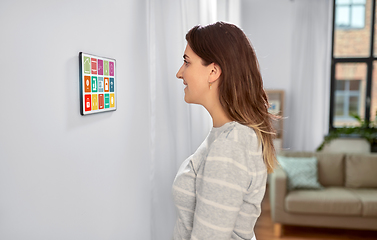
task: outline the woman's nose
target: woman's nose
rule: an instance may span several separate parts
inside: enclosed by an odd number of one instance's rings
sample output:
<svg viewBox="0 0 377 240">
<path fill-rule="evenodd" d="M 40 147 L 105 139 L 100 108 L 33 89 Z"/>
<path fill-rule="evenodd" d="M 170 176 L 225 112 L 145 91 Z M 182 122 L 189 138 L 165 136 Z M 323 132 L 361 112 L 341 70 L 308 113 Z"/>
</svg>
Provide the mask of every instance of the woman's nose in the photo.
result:
<svg viewBox="0 0 377 240">
<path fill-rule="evenodd" d="M 182 75 L 182 69 L 183 65 L 178 71 L 176 75 L 176 76 L 178 79 L 182 79 L 183 78 Z"/>
</svg>

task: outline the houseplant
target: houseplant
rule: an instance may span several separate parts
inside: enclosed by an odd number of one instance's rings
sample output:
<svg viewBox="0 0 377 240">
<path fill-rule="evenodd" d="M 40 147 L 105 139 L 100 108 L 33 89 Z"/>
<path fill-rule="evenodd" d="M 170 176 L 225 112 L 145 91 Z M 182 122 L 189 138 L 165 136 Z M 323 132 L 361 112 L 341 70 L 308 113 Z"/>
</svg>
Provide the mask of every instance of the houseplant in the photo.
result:
<svg viewBox="0 0 377 240">
<path fill-rule="evenodd" d="M 353 115 L 354 118 L 359 122 L 359 126 L 351 127 L 346 127 L 346 126 L 338 128 L 335 128 L 330 131 L 329 134 L 324 137 L 324 141 L 322 143 L 317 149 L 317 151 L 321 151 L 325 145 L 332 141 L 333 140 L 339 138 L 355 137 L 367 139 L 366 140 L 370 143 L 371 147 L 371 152 L 377 152 L 377 124 L 366 121 L 362 119 L 357 115 Z"/>
</svg>

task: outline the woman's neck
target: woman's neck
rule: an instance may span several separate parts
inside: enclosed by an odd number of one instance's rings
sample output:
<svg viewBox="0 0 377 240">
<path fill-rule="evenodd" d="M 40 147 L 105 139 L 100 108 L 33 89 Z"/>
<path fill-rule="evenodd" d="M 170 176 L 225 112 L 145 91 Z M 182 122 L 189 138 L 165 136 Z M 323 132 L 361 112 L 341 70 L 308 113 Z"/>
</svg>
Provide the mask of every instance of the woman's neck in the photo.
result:
<svg viewBox="0 0 377 240">
<path fill-rule="evenodd" d="M 216 127 L 217 128 L 222 126 L 227 123 L 232 121 L 233 120 L 227 119 L 217 119 L 216 122 L 214 118 L 213 120 L 213 127 Z"/>
<path fill-rule="evenodd" d="M 212 118 L 213 123 L 213 127 L 220 127 L 224 125 L 224 124 L 232 121 L 226 114 L 222 107 L 220 103 L 219 103 L 215 105 L 214 105 L 209 108 L 205 107 L 211 116 Z"/>
</svg>

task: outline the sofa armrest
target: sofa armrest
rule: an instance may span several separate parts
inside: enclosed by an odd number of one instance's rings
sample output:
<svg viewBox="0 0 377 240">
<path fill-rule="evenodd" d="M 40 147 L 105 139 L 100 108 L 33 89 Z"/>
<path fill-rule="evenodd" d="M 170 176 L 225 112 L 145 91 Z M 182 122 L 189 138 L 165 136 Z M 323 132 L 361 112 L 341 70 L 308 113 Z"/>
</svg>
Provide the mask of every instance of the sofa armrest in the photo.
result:
<svg viewBox="0 0 377 240">
<path fill-rule="evenodd" d="M 276 222 L 281 222 L 280 220 L 283 218 L 282 213 L 284 213 L 284 205 L 285 199 L 287 192 L 287 176 L 283 169 L 281 167 L 277 167 L 271 175 L 270 173 L 270 183 L 269 188 L 271 211 L 271 216 L 273 221 Z"/>
</svg>

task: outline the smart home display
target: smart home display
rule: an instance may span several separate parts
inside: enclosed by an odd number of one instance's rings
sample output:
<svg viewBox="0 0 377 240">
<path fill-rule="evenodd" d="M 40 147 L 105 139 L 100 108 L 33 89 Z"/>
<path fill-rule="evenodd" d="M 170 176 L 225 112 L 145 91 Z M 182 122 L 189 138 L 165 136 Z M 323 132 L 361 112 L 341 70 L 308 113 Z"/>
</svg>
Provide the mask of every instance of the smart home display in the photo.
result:
<svg viewBox="0 0 377 240">
<path fill-rule="evenodd" d="M 117 107 L 117 98 L 116 87 L 117 83 L 116 74 L 116 60 L 104 57 L 97 56 L 80 52 L 79 56 L 80 76 L 80 111 L 81 115 L 85 115 L 109 111 L 115 111 Z"/>
</svg>

